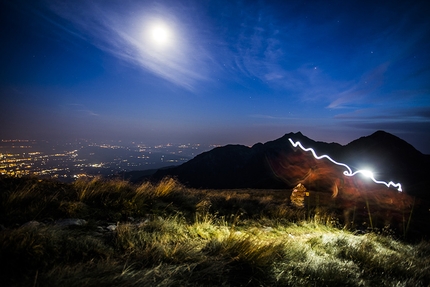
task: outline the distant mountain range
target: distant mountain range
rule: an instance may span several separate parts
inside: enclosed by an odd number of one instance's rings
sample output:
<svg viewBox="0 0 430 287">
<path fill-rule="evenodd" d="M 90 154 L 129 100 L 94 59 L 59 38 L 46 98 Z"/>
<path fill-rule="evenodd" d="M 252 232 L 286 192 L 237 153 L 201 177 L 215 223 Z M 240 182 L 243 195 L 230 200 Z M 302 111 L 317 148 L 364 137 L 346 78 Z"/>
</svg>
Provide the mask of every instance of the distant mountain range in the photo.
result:
<svg viewBox="0 0 430 287">
<path fill-rule="evenodd" d="M 232 188 L 254 188 L 261 189 L 284 188 L 292 188 L 299 182 L 304 184 L 309 189 L 330 192 L 340 189 L 357 188 L 363 183 L 372 188 L 377 188 L 375 184 L 358 175 L 354 179 L 348 178 L 343 175 L 345 168 L 335 165 L 326 159 L 316 160 L 311 153 L 292 146 L 289 141 L 290 137 L 294 142 L 299 141 L 306 147 L 313 148 L 318 155 L 326 154 L 335 160 L 346 164 L 351 167 L 353 171 L 360 169 L 371 169 L 378 180 L 400 182 L 404 190 L 407 194 L 424 198 L 430 198 L 430 155 L 424 155 L 402 139 L 383 131 L 378 131 L 368 136 L 359 138 L 344 146 L 336 143 L 317 142 L 305 136 L 300 132 L 287 134 L 278 139 L 264 143 L 258 143 L 250 147 L 239 145 L 229 145 L 215 148 L 207 152 L 200 154 L 191 160 L 179 166 L 156 171 L 152 176 L 153 181 L 168 176 L 176 177 L 179 181 L 187 186 L 197 188 L 223 189 Z"/>
</svg>

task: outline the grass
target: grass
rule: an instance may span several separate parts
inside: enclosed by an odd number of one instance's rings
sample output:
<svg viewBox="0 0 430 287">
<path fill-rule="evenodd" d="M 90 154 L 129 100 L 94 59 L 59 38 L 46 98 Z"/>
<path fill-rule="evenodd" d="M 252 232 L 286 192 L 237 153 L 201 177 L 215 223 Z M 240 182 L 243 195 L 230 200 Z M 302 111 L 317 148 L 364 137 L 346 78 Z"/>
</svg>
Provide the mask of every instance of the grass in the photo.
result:
<svg viewBox="0 0 430 287">
<path fill-rule="evenodd" d="M 286 191 L 252 190 L 196 190 L 185 188 L 173 179 L 167 178 L 157 184 L 146 183 L 136 186 L 124 181 L 96 179 L 65 184 L 47 180 L 2 177 L 1 182 L 0 222 L 5 227 L 0 232 L 0 279 L 4 286 L 253 286 L 428 286 L 430 282 L 430 243 L 426 241 L 410 243 L 400 239 L 393 230 L 365 231 L 345 225 L 336 216 L 343 216 L 319 195 L 317 205 L 302 209 L 290 207 Z M 65 226 L 58 223 L 65 218 L 85 219 L 86 224 Z M 354 214 L 354 224 L 369 217 L 368 210 Z M 379 216 L 374 216 L 375 220 L 372 224 L 377 224 Z M 377 210 L 373 204 L 370 210 Z"/>
</svg>

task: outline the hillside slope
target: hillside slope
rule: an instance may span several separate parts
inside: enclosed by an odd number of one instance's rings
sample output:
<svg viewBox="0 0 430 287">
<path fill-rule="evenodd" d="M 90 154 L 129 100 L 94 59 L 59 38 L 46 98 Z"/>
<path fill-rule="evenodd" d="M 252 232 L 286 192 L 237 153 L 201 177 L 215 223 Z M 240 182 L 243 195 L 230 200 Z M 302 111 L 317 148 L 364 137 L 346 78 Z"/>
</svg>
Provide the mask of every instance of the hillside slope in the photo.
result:
<svg viewBox="0 0 430 287">
<path fill-rule="evenodd" d="M 301 133 L 289 133 L 278 139 L 262 144 L 258 143 L 251 147 L 236 145 L 229 145 L 217 148 L 199 155 L 193 159 L 177 167 L 159 171 L 154 174 L 153 179 L 157 180 L 167 176 L 174 176 L 181 182 L 191 187 L 202 188 L 291 188 L 300 182 L 306 182 L 321 191 L 332 192 L 333 182 L 344 181 L 343 168 L 335 165 L 327 160 L 316 160 L 310 152 L 305 152 L 299 148 L 294 148 L 289 141 L 290 137 L 294 141 L 299 141 L 306 147 L 312 147 L 318 155 L 328 154 L 335 160 L 348 164 L 354 170 L 366 168 L 372 170 L 377 180 L 401 182 L 405 193 L 423 198 L 429 198 L 430 194 L 425 187 L 430 186 L 430 177 L 426 176 L 430 171 L 430 156 L 421 153 L 403 140 L 391 134 L 382 131 L 378 131 L 371 135 L 358 139 L 344 146 L 336 143 L 317 142 L 305 136 Z M 358 177 L 354 180 L 363 180 Z"/>
</svg>

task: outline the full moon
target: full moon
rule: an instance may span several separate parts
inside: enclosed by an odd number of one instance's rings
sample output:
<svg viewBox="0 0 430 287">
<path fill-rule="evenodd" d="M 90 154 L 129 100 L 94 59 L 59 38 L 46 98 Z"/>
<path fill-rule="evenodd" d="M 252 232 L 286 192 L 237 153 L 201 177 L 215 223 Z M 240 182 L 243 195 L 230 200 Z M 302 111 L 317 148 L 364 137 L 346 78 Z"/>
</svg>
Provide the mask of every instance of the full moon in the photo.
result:
<svg viewBox="0 0 430 287">
<path fill-rule="evenodd" d="M 167 27 L 163 25 L 159 24 L 161 25 L 156 25 L 152 27 L 150 33 L 152 41 L 156 44 L 160 45 L 164 45 L 168 44 L 171 37 L 171 33 Z"/>
</svg>

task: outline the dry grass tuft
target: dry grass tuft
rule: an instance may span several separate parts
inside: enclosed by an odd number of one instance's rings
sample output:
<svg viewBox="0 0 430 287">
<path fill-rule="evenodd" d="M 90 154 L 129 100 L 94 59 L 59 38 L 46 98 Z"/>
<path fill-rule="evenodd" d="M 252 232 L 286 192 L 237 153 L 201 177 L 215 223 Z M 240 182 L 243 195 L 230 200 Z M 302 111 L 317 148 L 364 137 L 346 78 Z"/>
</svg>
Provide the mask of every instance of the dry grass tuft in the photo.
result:
<svg viewBox="0 0 430 287">
<path fill-rule="evenodd" d="M 34 179 L 0 179 L 0 223 L 4 225 L 0 233 L 0 279 L 4 286 L 95 286 L 104 285 L 127 286 L 430 286 L 430 245 L 426 240 L 412 245 L 399 240 L 387 232 L 366 232 L 349 229 L 339 223 L 333 209 L 321 206 L 299 209 L 291 207 L 283 191 L 236 190 L 218 191 L 188 189 L 169 177 L 157 184 L 147 183 L 137 186 L 123 181 L 96 179 L 89 181 L 78 181 L 69 185 Z M 55 221 L 70 217 L 85 219 L 88 224 L 80 226 L 61 226 Z M 106 229 L 114 221 L 114 228 Z"/>
</svg>

